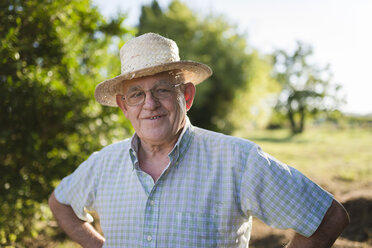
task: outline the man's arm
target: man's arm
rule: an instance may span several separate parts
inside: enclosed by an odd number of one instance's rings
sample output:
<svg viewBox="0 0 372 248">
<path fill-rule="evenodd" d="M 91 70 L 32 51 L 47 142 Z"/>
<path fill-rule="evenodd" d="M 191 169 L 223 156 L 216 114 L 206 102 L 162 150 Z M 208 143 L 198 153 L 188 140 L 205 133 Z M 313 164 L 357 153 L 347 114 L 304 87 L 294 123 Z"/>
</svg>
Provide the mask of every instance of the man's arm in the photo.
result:
<svg viewBox="0 0 372 248">
<path fill-rule="evenodd" d="M 340 203 L 334 200 L 326 213 L 321 223 L 318 228 L 313 235 L 308 238 L 297 233 L 295 235 L 291 242 L 285 247 L 290 248 L 327 248 L 332 246 L 335 241 L 339 236 L 343 230 L 350 222 L 348 214 L 344 208 Z"/>
<path fill-rule="evenodd" d="M 57 201 L 53 192 L 49 199 L 49 205 L 55 218 L 60 226 L 70 238 L 77 242 L 83 247 L 95 248 L 96 247 L 102 247 L 105 240 L 94 228 L 92 225 L 79 219 L 74 212 L 72 208 L 68 205 L 62 204 Z"/>
</svg>

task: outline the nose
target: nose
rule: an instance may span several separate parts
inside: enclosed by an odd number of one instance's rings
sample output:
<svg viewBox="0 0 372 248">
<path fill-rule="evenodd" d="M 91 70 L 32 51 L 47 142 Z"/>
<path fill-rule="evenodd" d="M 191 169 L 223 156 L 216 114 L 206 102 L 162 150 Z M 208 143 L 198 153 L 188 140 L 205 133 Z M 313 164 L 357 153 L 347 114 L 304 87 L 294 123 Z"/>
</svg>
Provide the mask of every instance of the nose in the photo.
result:
<svg viewBox="0 0 372 248">
<path fill-rule="evenodd" d="M 150 90 L 146 91 L 145 99 L 144 101 L 143 108 L 150 109 L 154 109 L 158 107 L 160 103 L 159 103 L 158 99 L 154 97 L 152 92 L 153 91 Z"/>
</svg>

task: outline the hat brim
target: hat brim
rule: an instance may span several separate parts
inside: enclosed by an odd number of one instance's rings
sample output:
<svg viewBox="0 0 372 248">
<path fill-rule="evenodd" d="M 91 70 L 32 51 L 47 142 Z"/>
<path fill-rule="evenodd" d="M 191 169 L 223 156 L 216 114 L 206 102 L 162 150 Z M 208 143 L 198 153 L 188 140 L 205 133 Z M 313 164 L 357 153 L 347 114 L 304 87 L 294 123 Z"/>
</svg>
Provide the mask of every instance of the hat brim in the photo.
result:
<svg viewBox="0 0 372 248">
<path fill-rule="evenodd" d="M 173 70 L 181 70 L 186 82 L 191 82 L 195 85 L 199 84 L 212 75 L 212 71 L 210 67 L 204 64 L 192 61 L 177 61 L 163 64 L 156 66 L 148 67 L 128 73 L 122 74 L 118 76 L 111 79 L 106 80 L 97 85 L 95 92 L 95 97 L 98 102 L 103 105 L 108 106 L 117 107 L 116 99 L 116 95 L 120 92 L 119 84 L 125 80 L 129 80 L 146 76 L 154 75 L 161 72 Z"/>
</svg>

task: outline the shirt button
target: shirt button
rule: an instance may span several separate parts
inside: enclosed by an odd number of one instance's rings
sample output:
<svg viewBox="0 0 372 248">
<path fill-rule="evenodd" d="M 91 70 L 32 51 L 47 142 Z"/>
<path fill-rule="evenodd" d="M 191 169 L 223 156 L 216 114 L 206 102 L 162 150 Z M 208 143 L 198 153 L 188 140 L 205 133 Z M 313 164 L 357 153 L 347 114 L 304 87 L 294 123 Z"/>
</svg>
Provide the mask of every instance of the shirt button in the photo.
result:
<svg viewBox="0 0 372 248">
<path fill-rule="evenodd" d="M 150 203 L 151 206 L 154 206 L 155 203 L 154 200 L 151 200 Z"/>
<path fill-rule="evenodd" d="M 152 241 L 152 236 L 150 235 L 147 236 L 147 241 L 150 241 L 148 242 Z"/>
</svg>

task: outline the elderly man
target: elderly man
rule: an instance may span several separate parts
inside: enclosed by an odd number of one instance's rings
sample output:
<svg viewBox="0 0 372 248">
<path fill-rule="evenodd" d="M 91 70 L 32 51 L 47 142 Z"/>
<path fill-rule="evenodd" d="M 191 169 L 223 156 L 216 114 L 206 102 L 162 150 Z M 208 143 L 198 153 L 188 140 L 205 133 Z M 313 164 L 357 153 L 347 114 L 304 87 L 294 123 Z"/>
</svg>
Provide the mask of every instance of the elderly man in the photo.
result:
<svg viewBox="0 0 372 248">
<path fill-rule="evenodd" d="M 348 217 L 343 207 L 328 193 L 297 171 L 265 153 L 255 144 L 247 140 L 216 133 L 192 126 L 187 117 L 187 111 L 191 108 L 195 94 L 195 86 L 211 76 L 212 72 L 208 66 L 192 61 L 180 61 L 176 42 L 156 34 L 148 33 L 128 41 L 120 50 L 122 74 L 97 85 L 95 96 L 99 103 L 109 106 L 118 106 L 130 121 L 135 130 L 133 137 L 108 146 L 92 155 L 72 174 L 63 179 L 49 199 L 49 205 L 61 228 L 74 240 L 85 247 L 248 247 L 253 215 L 274 228 L 293 228 L 297 233 L 287 247 L 330 247 L 348 223 Z M 94 210 L 99 213 L 104 238 L 88 223 L 93 220 L 86 210 Z"/>
</svg>

